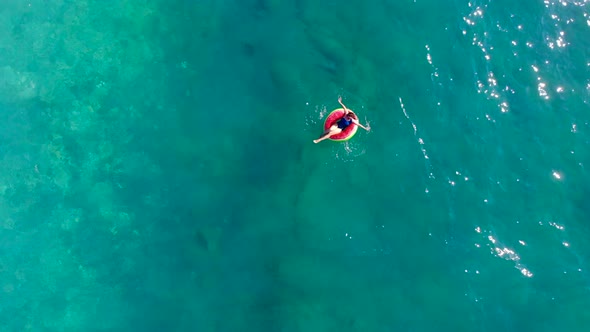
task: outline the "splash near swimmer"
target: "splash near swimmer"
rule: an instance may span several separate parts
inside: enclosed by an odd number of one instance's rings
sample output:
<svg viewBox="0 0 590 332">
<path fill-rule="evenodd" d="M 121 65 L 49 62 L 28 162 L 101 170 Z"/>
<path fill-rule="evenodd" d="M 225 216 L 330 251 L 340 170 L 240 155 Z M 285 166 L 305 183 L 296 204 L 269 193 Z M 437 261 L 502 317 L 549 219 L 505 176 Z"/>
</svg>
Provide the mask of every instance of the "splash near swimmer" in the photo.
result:
<svg viewBox="0 0 590 332">
<path fill-rule="evenodd" d="M 339 142 L 347 141 L 355 135 L 359 126 L 367 131 L 370 131 L 370 127 L 361 125 L 356 114 L 342 103 L 342 97 L 338 97 L 338 101 L 342 107 L 334 110 L 328 115 L 324 123 L 324 131 L 321 136 L 313 141 L 315 143 L 328 139 Z"/>
</svg>

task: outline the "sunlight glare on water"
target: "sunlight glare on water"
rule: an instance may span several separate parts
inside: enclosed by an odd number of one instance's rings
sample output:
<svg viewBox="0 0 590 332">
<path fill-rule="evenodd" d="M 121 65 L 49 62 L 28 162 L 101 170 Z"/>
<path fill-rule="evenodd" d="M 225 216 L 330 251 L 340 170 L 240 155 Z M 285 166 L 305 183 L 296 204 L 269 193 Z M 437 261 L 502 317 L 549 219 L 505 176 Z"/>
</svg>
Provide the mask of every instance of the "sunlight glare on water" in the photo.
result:
<svg viewBox="0 0 590 332">
<path fill-rule="evenodd" d="M 574 135 L 580 131 L 581 124 L 574 119 L 575 115 L 555 107 L 556 102 L 562 103 L 568 100 L 587 103 L 589 83 L 581 85 L 574 68 L 588 67 L 587 59 L 577 56 L 568 57 L 568 61 L 585 61 L 581 63 L 563 63 L 564 55 L 569 52 L 581 55 L 583 44 L 587 45 L 585 38 L 570 31 L 573 25 L 581 21 L 586 26 L 590 26 L 589 16 L 586 12 L 588 1 L 542 1 L 542 17 L 537 18 L 541 27 L 537 27 L 521 13 L 512 12 L 510 6 L 501 7 L 492 1 L 470 1 L 465 6 L 465 14 L 462 18 L 461 34 L 470 45 L 474 56 L 472 61 L 474 82 L 474 90 L 496 106 L 497 112 L 473 110 L 472 122 L 487 120 L 499 129 L 498 135 L 507 135 L 517 130 L 523 139 L 534 141 L 554 157 L 560 154 L 556 145 L 548 138 L 547 133 L 516 119 L 523 118 L 524 113 L 536 114 L 539 121 L 557 124 L 551 134 L 559 136 Z M 486 241 L 492 256 L 511 261 L 524 277 L 542 276 L 545 272 L 538 258 L 529 257 L 530 245 L 530 232 L 545 232 L 541 229 L 533 231 L 534 226 L 545 227 L 535 222 L 535 218 L 549 214 L 559 219 L 564 205 L 546 206 L 536 205 L 533 209 L 523 207 L 507 212 L 503 219 L 488 220 L 475 228 L 477 234 L 485 234 L 485 241 L 479 238 L 475 241 L 475 248 L 479 249 Z M 493 187 L 519 189 L 524 196 L 530 183 L 520 180 L 531 176 L 531 168 L 505 169 L 505 165 L 493 164 L 488 166 L 486 187 L 491 193 L 481 200 L 490 206 L 490 211 L 503 209 L 497 201 L 510 202 L 510 198 Z M 568 171 L 575 167 L 580 171 L 583 166 L 580 160 L 555 158 L 556 168 L 546 167 L 544 181 L 553 180 L 556 186 L 562 186 L 562 191 L 569 187 Z M 539 155 L 533 151 L 518 150 L 519 143 L 515 142 L 516 146 L 503 153 L 513 153 L 521 164 L 535 165 L 540 162 Z M 542 250 L 549 258 L 551 250 L 572 249 L 572 241 L 557 237 Z M 567 154 L 575 156 L 575 148 L 580 146 L 574 136 L 566 140 L 573 145 L 566 147 Z M 506 218 L 519 218 L 518 227 L 508 226 Z M 534 103 L 525 104 L 521 101 L 534 93 L 537 99 Z M 471 179 L 476 182 L 484 181 L 475 174 L 483 172 L 471 170 Z M 551 223 L 557 230 L 565 232 L 564 226 L 558 223 Z M 527 200 L 511 196 L 525 205 Z M 456 186 L 456 180 L 449 179 L 449 185 Z M 430 52 L 428 48 L 427 60 L 432 65 Z M 584 121 L 584 131 L 588 130 L 588 122 Z M 493 141 L 501 142 L 501 136 Z M 510 49 L 508 58 L 505 49 Z M 484 227 L 495 231 L 485 231 Z"/>
</svg>

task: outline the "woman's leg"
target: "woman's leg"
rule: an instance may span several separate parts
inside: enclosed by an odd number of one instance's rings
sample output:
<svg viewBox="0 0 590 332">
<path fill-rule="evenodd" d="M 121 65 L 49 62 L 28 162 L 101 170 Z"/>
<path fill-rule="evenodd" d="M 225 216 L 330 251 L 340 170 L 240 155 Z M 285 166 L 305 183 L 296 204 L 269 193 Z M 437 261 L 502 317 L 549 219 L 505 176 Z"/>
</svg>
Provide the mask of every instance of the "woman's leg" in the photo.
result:
<svg viewBox="0 0 590 332">
<path fill-rule="evenodd" d="M 313 141 L 315 143 L 319 143 L 319 142 L 329 138 L 334 135 L 338 134 L 339 133 L 343 131 L 335 125 L 333 125 L 333 126 L 329 128 L 329 130 L 324 132 L 319 138 Z"/>
</svg>

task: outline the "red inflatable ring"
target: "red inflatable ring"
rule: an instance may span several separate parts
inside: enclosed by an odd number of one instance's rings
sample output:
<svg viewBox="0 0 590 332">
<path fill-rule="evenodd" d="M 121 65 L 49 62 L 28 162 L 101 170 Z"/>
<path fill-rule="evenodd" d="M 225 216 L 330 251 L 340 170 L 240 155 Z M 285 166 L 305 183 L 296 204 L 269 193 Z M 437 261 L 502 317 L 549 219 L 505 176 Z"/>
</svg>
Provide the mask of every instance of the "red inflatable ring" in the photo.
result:
<svg viewBox="0 0 590 332">
<path fill-rule="evenodd" d="M 353 137 L 357 133 L 358 127 L 356 124 L 352 123 L 340 133 L 332 136 L 329 138 L 334 141 L 346 141 Z M 332 111 L 327 117 L 324 124 L 324 131 L 328 131 L 331 126 L 335 124 L 339 119 L 343 117 L 344 113 L 344 109 L 339 108 Z"/>
</svg>

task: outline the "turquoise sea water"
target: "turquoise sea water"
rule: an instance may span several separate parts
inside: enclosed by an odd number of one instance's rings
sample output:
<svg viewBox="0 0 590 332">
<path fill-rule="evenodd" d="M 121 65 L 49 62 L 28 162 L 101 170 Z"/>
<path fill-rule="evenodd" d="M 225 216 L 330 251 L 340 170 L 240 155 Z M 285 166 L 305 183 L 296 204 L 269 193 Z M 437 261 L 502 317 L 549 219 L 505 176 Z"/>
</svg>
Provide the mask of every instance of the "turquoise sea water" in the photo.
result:
<svg viewBox="0 0 590 332">
<path fill-rule="evenodd" d="M 370 1 L 254 0 L 128 0 L 3 0 L 0 11 L 0 331 L 588 331 L 590 327 L 590 151 L 590 2 L 583 0 L 450 0 L 374 0 Z M 349 143 L 312 142 L 321 132 L 324 115 L 338 106 L 338 95 L 372 130 L 359 132 Z"/>
</svg>

